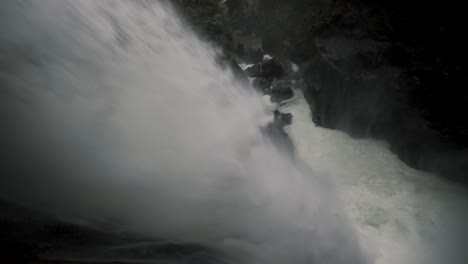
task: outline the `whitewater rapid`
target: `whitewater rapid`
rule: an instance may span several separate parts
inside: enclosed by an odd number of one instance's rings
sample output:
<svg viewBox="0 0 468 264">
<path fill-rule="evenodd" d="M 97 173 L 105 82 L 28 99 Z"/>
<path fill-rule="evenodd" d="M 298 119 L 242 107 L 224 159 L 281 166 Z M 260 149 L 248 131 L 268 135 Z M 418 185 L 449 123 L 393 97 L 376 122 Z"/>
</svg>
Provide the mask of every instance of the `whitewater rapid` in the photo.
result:
<svg viewBox="0 0 468 264">
<path fill-rule="evenodd" d="M 58 216 L 59 220 L 82 224 L 110 232 L 122 232 L 176 244 L 197 244 L 220 253 L 223 259 L 239 263 L 298 263 L 364 264 L 368 263 L 331 181 L 313 168 L 289 156 L 287 151 L 278 148 L 265 129 L 273 118 L 271 104 L 251 88 L 236 82 L 231 71 L 218 67 L 219 49 L 201 41 L 166 3 L 171 1 L 83 0 L 31 0 L 27 1 L 4 1 L 0 10 L 0 82 L 2 86 L 0 101 L 0 117 L 3 126 L 0 132 L 0 158 L 1 162 L 0 198 Z"/>
<path fill-rule="evenodd" d="M 294 99 L 279 108 L 293 115 L 293 123 L 285 129 L 294 143 L 296 153 L 305 161 L 318 170 L 326 172 L 335 180 L 348 213 L 364 247 L 377 264 L 409 263 L 413 264 L 434 263 L 451 263 L 463 264 L 468 259 L 465 246 L 467 217 L 466 207 L 468 198 L 466 190 L 443 180 L 436 176 L 410 168 L 391 152 L 386 142 L 369 139 L 353 139 L 344 132 L 322 128 L 313 124 L 310 109 L 301 91 L 296 90 Z"/>
<path fill-rule="evenodd" d="M 299 94 L 281 109 L 293 113 L 293 123 L 287 130 L 296 146 L 298 160 L 273 143 L 265 128 L 273 120 L 272 103 L 234 79 L 232 72 L 220 68 L 216 61 L 220 54 L 218 49 L 201 41 L 166 3 L 171 1 L 81 0 L 30 0 L 26 1 L 3 1 L 0 10 L 0 118 L 2 122 L 0 133 L 0 199 L 50 213 L 59 219 L 111 232 L 124 232 L 177 244 L 196 244 L 221 252 L 222 261 L 240 263 L 306 264 L 429 263 L 457 263 L 461 254 L 464 198 L 458 189 L 434 177 L 408 168 L 395 157 L 384 143 L 370 140 L 354 140 L 340 132 L 317 128 L 312 124 L 307 104 Z"/>
</svg>

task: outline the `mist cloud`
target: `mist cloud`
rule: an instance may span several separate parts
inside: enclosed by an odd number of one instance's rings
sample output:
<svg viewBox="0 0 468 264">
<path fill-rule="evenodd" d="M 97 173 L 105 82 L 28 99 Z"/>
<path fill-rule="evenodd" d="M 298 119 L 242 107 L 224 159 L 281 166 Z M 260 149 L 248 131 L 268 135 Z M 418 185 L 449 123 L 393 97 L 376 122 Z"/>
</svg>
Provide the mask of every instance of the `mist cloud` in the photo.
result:
<svg viewBox="0 0 468 264">
<path fill-rule="evenodd" d="M 182 23 L 170 9 L 155 1 L 34 1 L 2 3 L 0 37 L 1 67 L 0 71 L 1 95 L 0 99 L 2 179 L 0 184 L 1 198 L 58 214 L 67 219 L 76 219 L 100 226 L 112 225 L 131 232 L 177 241 L 200 243 L 222 249 L 246 262 L 293 263 L 365 263 L 357 241 L 342 209 L 332 184 L 327 177 L 288 157 L 273 145 L 260 129 L 273 119 L 265 100 L 237 83 L 230 72 L 219 69 L 214 62 L 215 50 L 185 30 Z"/>
</svg>

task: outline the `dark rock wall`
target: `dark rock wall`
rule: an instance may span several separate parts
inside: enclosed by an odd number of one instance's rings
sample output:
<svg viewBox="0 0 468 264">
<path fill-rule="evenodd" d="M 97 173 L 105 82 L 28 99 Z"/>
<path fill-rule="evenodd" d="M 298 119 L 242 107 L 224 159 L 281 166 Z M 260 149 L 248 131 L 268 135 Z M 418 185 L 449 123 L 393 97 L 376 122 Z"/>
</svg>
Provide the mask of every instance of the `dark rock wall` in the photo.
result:
<svg viewBox="0 0 468 264">
<path fill-rule="evenodd" d="M 161 0 L 171 2 L 189 23 L 186 24 L 192 26 L 192 30 L 197 32 L 208 40 L 215 43 L 226 50 L 231 50 L 233 41 L 232 21 L 230 19 L 227 6 L 223 5 L 220 0 L 175 0 L 171 1 L 167 0 Z"/>
<path fill-rule="evenodd" d="M 314 113 L 314 121 L 321 126 L 343 130 L 356 137 L 372 137 L 387 140 L 402 160 L 417 168 L 436 172 L 451 178 L 468 182 L 468 118 L 466 114 L 468 105 L 467 56 L 466 20 L 467 4 L 462 1 L 448 1 L 433 3 L 417 0 L 412 1 L 392 0 L 377 1 L 355 0 L 293 0 L 289 1 L 269 0 L 245 1 L 250 2 L 250 12 L 231 11 L 232 14 L 248 14 L 256 19 L 256 26 L 252 28 L 256 35 L 261 36 L 264 52 L 277 56 L 289 58 L 301 65 L 303 76 L 307 84 L 305 93 Z M 244 21 L 244 17 L 234 17 L 235 20 Z M 237 8 L 243 6 L 238 3 Z"/>
</svg>

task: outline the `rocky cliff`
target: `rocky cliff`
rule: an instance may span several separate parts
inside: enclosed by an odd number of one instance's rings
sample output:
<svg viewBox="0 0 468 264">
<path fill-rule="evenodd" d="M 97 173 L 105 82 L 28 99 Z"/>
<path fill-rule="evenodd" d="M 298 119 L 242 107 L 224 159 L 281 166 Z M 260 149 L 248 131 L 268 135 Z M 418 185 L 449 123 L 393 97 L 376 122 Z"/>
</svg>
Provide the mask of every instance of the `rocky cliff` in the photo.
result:
<svg viewBox="0 0 468 264">
<path fill-rule="evenodd" d="M 434 4 L 422 1 L 409 1 L 307 0 L 280 1 L 276 0 L 229 0 L 225 2 L 230 9 L 231 20 L 238 22 L 232 24 L 237 34 L 254 36 L 260 39 L 265 52 L 281 58 L 289 58 L 301 65 L 302 75 L 306 82 L 305 93 L 313 111 L 315 123 L 324 127 L 343 130 L 356 137 L 370 137 L 387 140 L 393 150 L 404 161 L 416 168 L 436 172 L 457 180 L 467 181 L 468 163 L 468 119 L 465 114 L 468 103 L 467 42 L 462 34 L 465 30 L 467 5 L 461 2 L 451 1 Z"/>
</svg>

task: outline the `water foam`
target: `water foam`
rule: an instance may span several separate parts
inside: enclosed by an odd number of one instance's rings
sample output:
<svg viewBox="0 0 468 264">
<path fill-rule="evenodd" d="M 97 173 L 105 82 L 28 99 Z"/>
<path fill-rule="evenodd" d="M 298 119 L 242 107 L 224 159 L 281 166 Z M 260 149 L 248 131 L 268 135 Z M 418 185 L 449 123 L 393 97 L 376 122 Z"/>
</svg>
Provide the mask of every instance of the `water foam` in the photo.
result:
<svg viewBox="0 0 468 264">
<path fill-rule="evenodd" d="M 7 1 L 0 11 L 1 92 L 0 113 L 3 124 L 0 136 L 2 166 L 1 171 L 0 196 L 5 199 L 53 212 L 67 219 L 75 219 L 95 226 L 118 229 L 173 241 L 196 243 L 224 250 L 228 255 L 247 263 L 366 263 L 365 258 L 343 211 L 336 191 L 328 178 L 283 154 L 261 130 L 272 118 L 270 107 L 260 96 L 235 81 L 231 72 L 220 70 L 215 62 L 216 49 L 202 42 L 192 34 L 170 9 L 157 1 L 82 0 L 78 1 L 33 0 L 25 2 Z"/>
<path fill-rule="evenodd" d="M 398 159 L 389 149 L 385 142 L 367 139 L 363 140 L 353 139 L 344 133 L 315 126 L 311 121 L 311 114 L 308 105 L 300 91 L 296 91 L 295 99 L 281 107 L 281 111 L 293 113 L 293 124 L 286 129 L 295 145 L 297 154 L 316 169 L 329 172 L 339 184 L 340 193 L 346 204 L 346 209 L 350 216 L 368 254 L 373 256 L 377 264 L 404 263 L 464 263 L 467 257 L 463 241 L 467 234 L 466 221 L 468 216 L 463 208 L 468 204 L 468 197 L 465 190 L 447 183 L 435 176 L 412 169 Z"/>
</svg>

